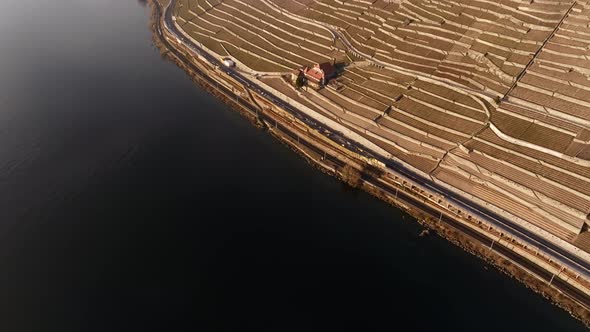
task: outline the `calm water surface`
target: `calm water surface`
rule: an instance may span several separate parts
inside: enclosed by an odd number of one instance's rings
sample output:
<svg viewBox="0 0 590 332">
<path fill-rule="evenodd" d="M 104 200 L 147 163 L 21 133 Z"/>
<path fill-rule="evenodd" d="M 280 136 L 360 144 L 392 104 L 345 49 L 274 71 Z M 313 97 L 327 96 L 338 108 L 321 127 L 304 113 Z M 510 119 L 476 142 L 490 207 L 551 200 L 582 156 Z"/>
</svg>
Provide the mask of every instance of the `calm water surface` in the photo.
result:
<svg viewBox="0 0 590 332">
<path fill-rule="evenodd" d="M 316 331 L 583 331 L 583 326 L 544 300 L 441 239 L 417 237 L 421 229 L 404 214 L 360 192 L 351 190 L 313 169 L 280 144 L 194 86 L 181 70 L 163 60 L 152 46 L 147 26 L 149 11 L 136 0 L 3 0 L 0 4 L 3 14 L 0 24 L 0 330 L 5 331 Z"/>
</svg>

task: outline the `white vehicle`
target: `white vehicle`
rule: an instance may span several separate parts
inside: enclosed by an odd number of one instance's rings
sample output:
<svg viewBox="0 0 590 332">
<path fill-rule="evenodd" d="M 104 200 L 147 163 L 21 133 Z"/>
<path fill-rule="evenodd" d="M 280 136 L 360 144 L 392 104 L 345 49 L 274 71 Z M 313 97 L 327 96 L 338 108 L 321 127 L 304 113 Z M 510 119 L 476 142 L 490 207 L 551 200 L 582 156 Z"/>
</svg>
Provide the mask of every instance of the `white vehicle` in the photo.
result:
<svg viewBox="0 0 590 332">
<path fill-rule="evenodd" d="M 222 60 L 223 64 L 223 65 L 229 68 L 232 68 L 236 66 L 236 63 L 232 60 L 228 58 L 226 58 Z"/>
</svg>

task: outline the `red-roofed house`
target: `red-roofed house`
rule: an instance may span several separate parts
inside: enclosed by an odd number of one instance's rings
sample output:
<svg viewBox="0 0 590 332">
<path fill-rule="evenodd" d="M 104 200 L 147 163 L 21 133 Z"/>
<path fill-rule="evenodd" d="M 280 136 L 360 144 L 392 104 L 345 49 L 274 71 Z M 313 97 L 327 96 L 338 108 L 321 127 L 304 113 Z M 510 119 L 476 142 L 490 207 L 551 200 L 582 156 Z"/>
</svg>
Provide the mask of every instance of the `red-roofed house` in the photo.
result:
<svg viewBox="0 0 590 332">
<path fill-rule="evenodd" d="M 324 63 L 322 64 L 316 64 L 311 68 L 305 67 L 302 71 L 307 82 L 311 86 L 316 89 L 321 89 L 327 82 L 331 78 L 335 77 L 336 73 L 334 66 L 329 63 Z"/>
</svg>

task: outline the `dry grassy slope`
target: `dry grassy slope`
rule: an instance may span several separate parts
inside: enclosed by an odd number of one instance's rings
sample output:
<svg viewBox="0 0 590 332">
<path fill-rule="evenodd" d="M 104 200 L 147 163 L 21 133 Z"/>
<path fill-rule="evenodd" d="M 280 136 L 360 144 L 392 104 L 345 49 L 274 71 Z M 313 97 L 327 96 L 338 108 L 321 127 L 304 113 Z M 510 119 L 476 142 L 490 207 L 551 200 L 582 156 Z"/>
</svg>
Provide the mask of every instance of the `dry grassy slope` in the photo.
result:
<svg viewBox="0 0 590 332">
<path fill-rule="evenodd" d="M 286 72 L 302 65 L 327 61 L 352 62 L 338 79 L 342 86 L 336 91 L 329 89 L 301 95 L 308 104 L 325 108 L 325 112 L 342 119 L 367 138 L 413 166 L 461 190 L 472 194 L 562 239 L 575 243 L 590 251 L 587 241 L 576 241 L 577 235 L 584 230 L 590 208 L 590 52 L 590 6 L 587 1 L 550 1 L 418 0 L 393 1 L 383 0 L 179 0 L 176 10 L 179 25 L 194 38 L 218 54 L 234 56 L 252 69 L 264 72 Z M 354 49 L 345 50 L 341 41 L 335 41 L 330 30 L 336 31 L 348 41 Z"/>
</svg>

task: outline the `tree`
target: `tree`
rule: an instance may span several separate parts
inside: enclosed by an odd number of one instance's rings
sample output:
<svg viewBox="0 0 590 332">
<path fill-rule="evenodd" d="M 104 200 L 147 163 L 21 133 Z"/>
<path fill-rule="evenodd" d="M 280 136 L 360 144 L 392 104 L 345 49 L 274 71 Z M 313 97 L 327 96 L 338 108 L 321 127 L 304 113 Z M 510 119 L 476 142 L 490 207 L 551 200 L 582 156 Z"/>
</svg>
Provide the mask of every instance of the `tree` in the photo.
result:
<svg viewBox="0 0 590 332">
<path fill-rule="evenodd" d="M 362 174 L 363 173 L 373 178 L 379 178 L 383 176 L 384 175 L 384 171 L 378 167 L 375 166 L 367 163 L 363 166 Z"/>
<path fill-rule="evenodd" d="M 357 169 L 352 166 L 347 164 L 343 167 L 342 172 L 342 176 L 343 180 L 351 186 L 357 188 L 361 183 L 361 173 Z"/>
<path fill-rule="evenodd" d="M 305 83 L 303 75 L 299 75 L 296 81 L 296 86 L 297 88 L 301 88 L 304 84 Z"/>
</svg>

